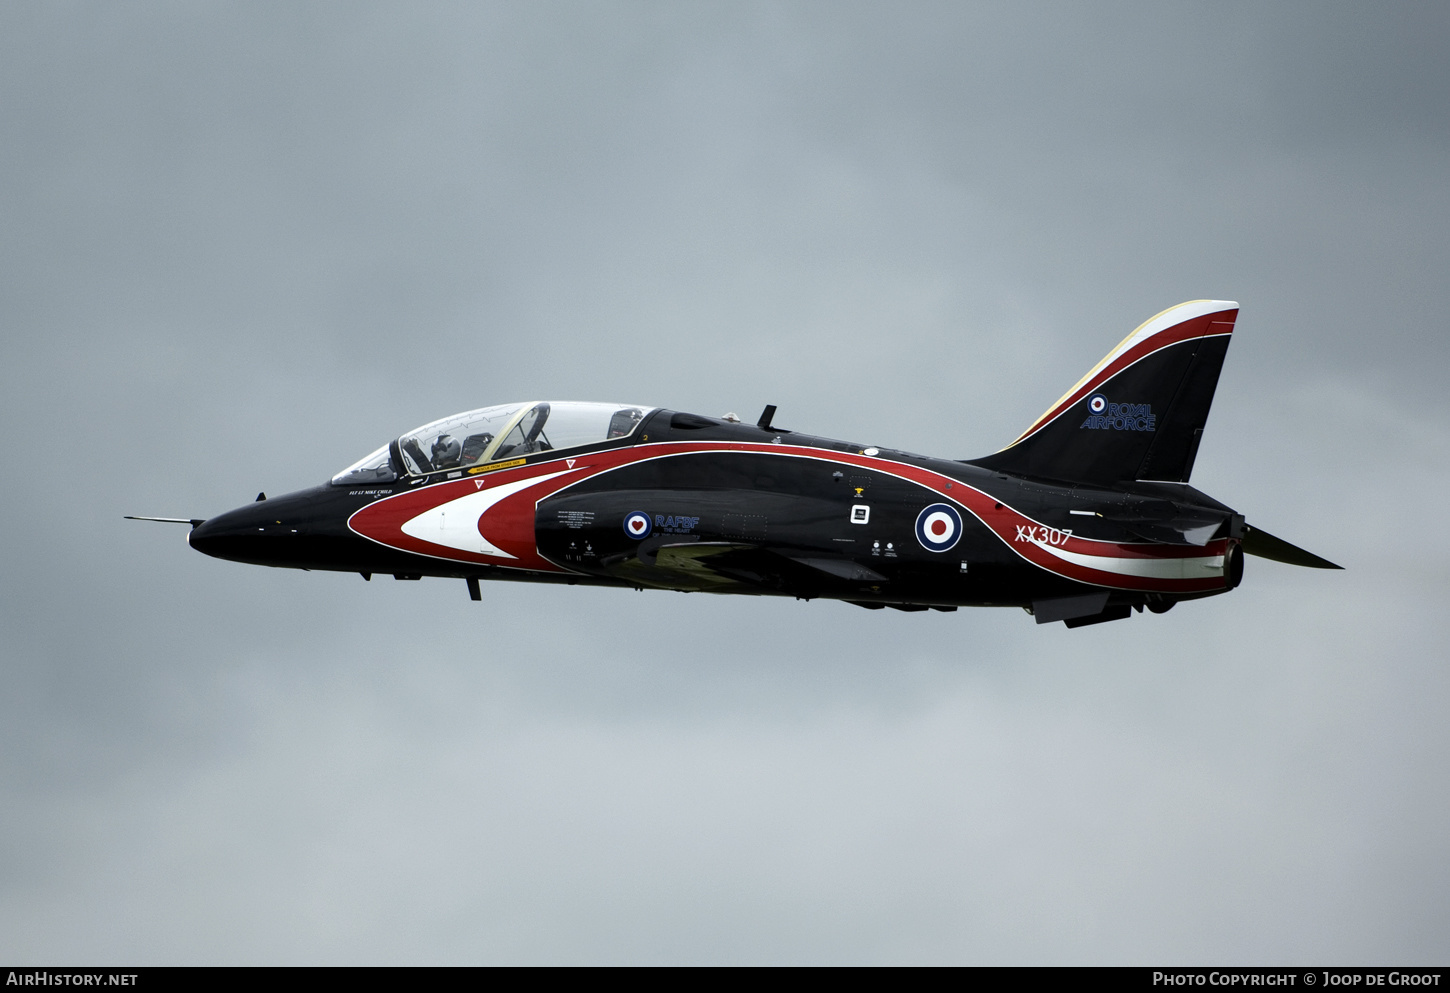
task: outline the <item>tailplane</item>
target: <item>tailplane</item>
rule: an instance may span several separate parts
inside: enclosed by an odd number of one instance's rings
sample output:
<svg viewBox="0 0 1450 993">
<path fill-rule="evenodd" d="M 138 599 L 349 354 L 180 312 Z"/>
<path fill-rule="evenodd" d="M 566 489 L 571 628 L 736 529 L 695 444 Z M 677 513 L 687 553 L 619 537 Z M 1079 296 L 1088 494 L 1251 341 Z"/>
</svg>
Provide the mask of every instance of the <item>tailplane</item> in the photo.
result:
<svg viewBox="0 0 1450 993">
<path fill-rule="evenodd" d="M 1128 480 L 1188 482 L 1239 308 L 1230 301 L 1193 301 L 1168 309 L 1138 327 L 1007 448 L 971 463 L 997 471 L 1082 483 L 1107 484 Z"/>
</svg>

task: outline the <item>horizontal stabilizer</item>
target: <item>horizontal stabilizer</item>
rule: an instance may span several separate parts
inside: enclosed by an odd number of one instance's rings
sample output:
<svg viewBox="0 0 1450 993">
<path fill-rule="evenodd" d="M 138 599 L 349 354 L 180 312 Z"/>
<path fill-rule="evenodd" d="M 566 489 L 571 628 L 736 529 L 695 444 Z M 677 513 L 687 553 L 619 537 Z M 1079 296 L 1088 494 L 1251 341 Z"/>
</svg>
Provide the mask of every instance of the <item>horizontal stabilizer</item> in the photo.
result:
<svg viewBox="0 0 1450 993">
<path fill-rule="evenodd" d="M 1242 546 L 1245 553 L 1292 565 L 1324 569 L 1342 569 L 1342 567 L 1270 534 L 1258 528 L 1245 525 Z"/>
</svg>

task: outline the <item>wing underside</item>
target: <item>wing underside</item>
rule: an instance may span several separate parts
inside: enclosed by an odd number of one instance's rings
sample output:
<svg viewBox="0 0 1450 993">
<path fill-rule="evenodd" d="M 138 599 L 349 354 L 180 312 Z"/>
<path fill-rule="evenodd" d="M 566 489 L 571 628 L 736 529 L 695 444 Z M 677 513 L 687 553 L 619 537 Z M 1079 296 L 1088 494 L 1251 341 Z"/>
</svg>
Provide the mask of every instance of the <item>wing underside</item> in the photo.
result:
<svg viewBox="0 0 1450 993">
<path fill-rule="evenodd" d="M 611 575 L 643 586 L 692 592 L 802 594 L 818 595 L 824 589 L 840 588 L 844 591 L 859 591 L 862 587 L 884 582 L 887 578 L 867 567 L 846 558 L 784 551 L 750 543 L 697 541 L 666 544 L 641 549 L 639 553 L 604 564 Z"/>
</svg>

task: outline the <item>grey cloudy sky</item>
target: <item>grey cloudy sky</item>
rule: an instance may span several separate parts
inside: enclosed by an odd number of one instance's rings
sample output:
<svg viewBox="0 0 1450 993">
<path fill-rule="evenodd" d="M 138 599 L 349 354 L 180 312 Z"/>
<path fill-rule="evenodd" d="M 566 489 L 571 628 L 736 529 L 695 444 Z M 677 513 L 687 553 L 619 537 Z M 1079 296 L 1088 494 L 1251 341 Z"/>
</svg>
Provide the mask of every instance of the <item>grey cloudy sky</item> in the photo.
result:
<svg viewBox="0 0 1450 993">
<path fill-rule="evenodd" d="M 922 962 L 995 963 L 1443 963 L 1450 952 L 1448 538 L 1429 511 L 1450 483 L 1450 348 L 1443 288 L 1450 265 L 1450 7 L 1324 4 L 10 4 L 0 7 L 0 414 L 13 450 L 0 534 L 0 960 L 63 963 Z M 495 585 L 474 605 L 459 582 L 404 583 L 243 567 L 189 552 L 178 528 L 121 521 L 123 513 L 202 516 L 319 481 L 401 431 L 459 409 L 529 398 L 622 399 L 714 414 L 780 405 L 779 424 L 958 458 L 998 449 L 1134 326 L 1166 306 L 1208 296 L 1244 307 L 1193 481 L 1262 526 L 1349 567 L 1332 575 L 1252 559 L 1240 590 L 1175 612 L 1070 632 L 1007 610 L 910 615 L 831 603 Z"/>
</svg>

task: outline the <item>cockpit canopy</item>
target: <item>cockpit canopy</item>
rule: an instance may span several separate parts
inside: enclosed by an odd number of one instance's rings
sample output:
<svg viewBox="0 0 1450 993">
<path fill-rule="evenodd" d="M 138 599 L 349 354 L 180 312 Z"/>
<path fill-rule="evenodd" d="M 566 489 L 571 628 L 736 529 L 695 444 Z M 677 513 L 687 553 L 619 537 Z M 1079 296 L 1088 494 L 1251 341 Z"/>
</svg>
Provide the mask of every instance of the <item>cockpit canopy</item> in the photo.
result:
<svg viewBox="0 0 1450 993">
<path fill-rule="evenodd" d="M 438 420 L 401 436 L 396 443 L 402 466 L 397 465 L 391 445 L 384 446 L 333 477 L 334 485 L 360 485 L 394 481 L 400 470 L 410 475 L 423 475 L 448 470 L 461 470 L 498 461 L 518 458 L 538 452 L 562 450 L 630 437 L 653 408 L 618 404 L 564 401 L 518 403 L 482 408 Z"/>
</svg>

